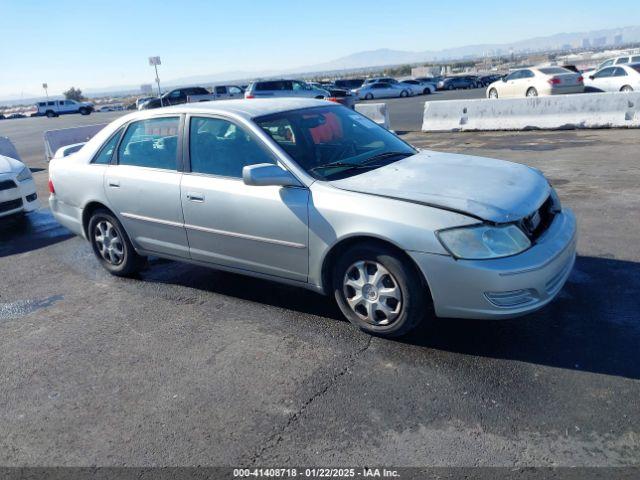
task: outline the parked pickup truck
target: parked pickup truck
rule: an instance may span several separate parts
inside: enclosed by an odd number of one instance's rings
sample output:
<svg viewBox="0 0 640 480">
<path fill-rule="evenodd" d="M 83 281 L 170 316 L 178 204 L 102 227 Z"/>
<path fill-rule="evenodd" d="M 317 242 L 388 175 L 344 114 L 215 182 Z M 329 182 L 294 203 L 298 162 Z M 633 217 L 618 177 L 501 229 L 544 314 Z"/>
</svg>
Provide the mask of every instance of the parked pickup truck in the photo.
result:
<svg viewBox="0 0 640 480">
<path fill-rule="evenodd" d="M 79 113 L 83 115 L 88 115 L 94 111 L 94 105 L 89 102 L 80 102 L 68 99 L 66 100 L 58 100 L 37 102 L 35 106 L 37 110 L 33 116 L 39 116 L 56 117 L 63 114 L 68 114 Z"/>
</svg>

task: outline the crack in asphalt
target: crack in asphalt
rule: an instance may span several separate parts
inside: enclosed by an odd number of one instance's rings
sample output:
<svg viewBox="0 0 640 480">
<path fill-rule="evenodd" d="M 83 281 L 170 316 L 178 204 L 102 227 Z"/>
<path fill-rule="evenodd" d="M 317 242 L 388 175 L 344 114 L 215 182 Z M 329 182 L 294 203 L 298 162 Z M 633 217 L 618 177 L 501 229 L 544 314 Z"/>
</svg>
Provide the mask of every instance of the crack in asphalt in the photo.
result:
<svg viewBox="0 0 640 480">
<path fill-rule="evenodd" d="M 304 402 L 298 410 L 290 415 L 284 425 L 277 431 L 269 437 L 269 438 L 255 454 L 251 458 L 250 463 L 255 464 L 264 455 L 266 451 L 277 446 L 283 439 L 284 433 L 293 425 L 298 421 L 311 404 L 326 394 L 330 388 L 334 386 L 338 380 L 346 374 L 355 363 L 358 357 L 364 353 L 370 346 L 372 342 L 373 336 L 369 336 L 365 345 L 348 356 L 344 367 L 336 373 L 332 375 L 330 379 L 325 386 L 315 393 L 308 399 Z"/>
</svg>

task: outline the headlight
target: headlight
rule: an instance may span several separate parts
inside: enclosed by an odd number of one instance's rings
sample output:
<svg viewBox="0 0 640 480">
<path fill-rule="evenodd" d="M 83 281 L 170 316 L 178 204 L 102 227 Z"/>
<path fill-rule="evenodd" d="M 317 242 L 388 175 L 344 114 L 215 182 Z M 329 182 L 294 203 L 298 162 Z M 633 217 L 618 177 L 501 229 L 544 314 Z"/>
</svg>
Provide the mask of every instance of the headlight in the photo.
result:
<svg viewBox="0 0 640 480">
<path fill-rule="evenodd" d="M 517 254 L 529 248 L 531 243 L 524 233 L 516 225 L 496 226 L 481 225 L 481 226 L 457 228 L 439 231 L 437 235 L 444 247 L 457 258 L 474 260 L 498 258 Z"/>
<path fill-rule="evenodd" d="M 17 181 L 21 182 L 27 180 L 32 179 L 32 174 L 29 168 L 28 167 L 24 167 L 19 173 L 16 177 Z"/>
</svg>

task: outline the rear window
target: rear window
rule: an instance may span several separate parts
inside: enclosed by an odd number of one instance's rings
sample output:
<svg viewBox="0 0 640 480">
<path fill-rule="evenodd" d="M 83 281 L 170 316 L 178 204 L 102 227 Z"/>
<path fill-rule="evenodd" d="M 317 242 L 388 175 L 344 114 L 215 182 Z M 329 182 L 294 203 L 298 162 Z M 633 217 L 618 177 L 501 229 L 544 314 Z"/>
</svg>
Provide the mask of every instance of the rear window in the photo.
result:
<svg viewBox="0 0 640 480">
<path fill-rule="evenodd" d="M 271 91 L 286 90 L 291 89 L 290 82 L 282 81 L 269 81 L 265 82 L 260 82 L 256 83 L 255 88 L 256 91 Z"/>
<path fill-rule="evenodd" d="M 574 73 L 564 68 L 556 67 L 550 67 L 548 68 L 540 68 L 539 71 L 544 74 L 547 75 L 552 75 L 563 74 Z"/>
</svg>

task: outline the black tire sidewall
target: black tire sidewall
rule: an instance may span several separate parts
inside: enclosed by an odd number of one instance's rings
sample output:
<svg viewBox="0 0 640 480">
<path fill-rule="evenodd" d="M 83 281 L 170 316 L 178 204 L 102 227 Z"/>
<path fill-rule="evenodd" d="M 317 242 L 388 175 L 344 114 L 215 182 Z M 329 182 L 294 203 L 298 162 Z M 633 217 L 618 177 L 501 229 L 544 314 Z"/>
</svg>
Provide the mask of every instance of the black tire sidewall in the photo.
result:
<svg viewBox="0 0 640 480">
<path fill-rule="evenodd" d="M 129 276 L 137 272 L 140 268 L 142 261 L 141 257 L 137 254 L 125 230 L 117 218 L 111 213 L 105 210 L 100 209 L 95 211 L 92 215 L 88 223 L 87 232 L 92 249 L 96 257 L 103 267 L 112 274 L 118 276 Z M 114 227 L 122 240 L 124 253 L 124 261 L 118 265 L 114 265 L 104 260 L 98 249 L 94 239 L 94 231 L 97 223 L 102 220 L 108 220 Z"/>
<path fill-rule="evenodd" d="M 425 317 L 428 293 L 424 288 L 422 280 L 417 268 L 406 259 L 392 250 L 381 245 L 370 244 L 364 244 L 349 248 L 338 258 L 332 273 L 332 286 L 335 299 L 341 311 L 348 320 L 362 330 L 371 334 L 387 337 L 397 337 L 405 334 L 414 329 L 421 321 Z M 353 312 L 347 303 L 343 291 L 343 280 L 347 269 L 357 260 L 366 260 L 378 262 L 386 268 L 395 278 L 402 293 L 402 309 L 400 315 L 390 326 L 378 326 L 372 325 L 361 319 Z"/>
</svg>

